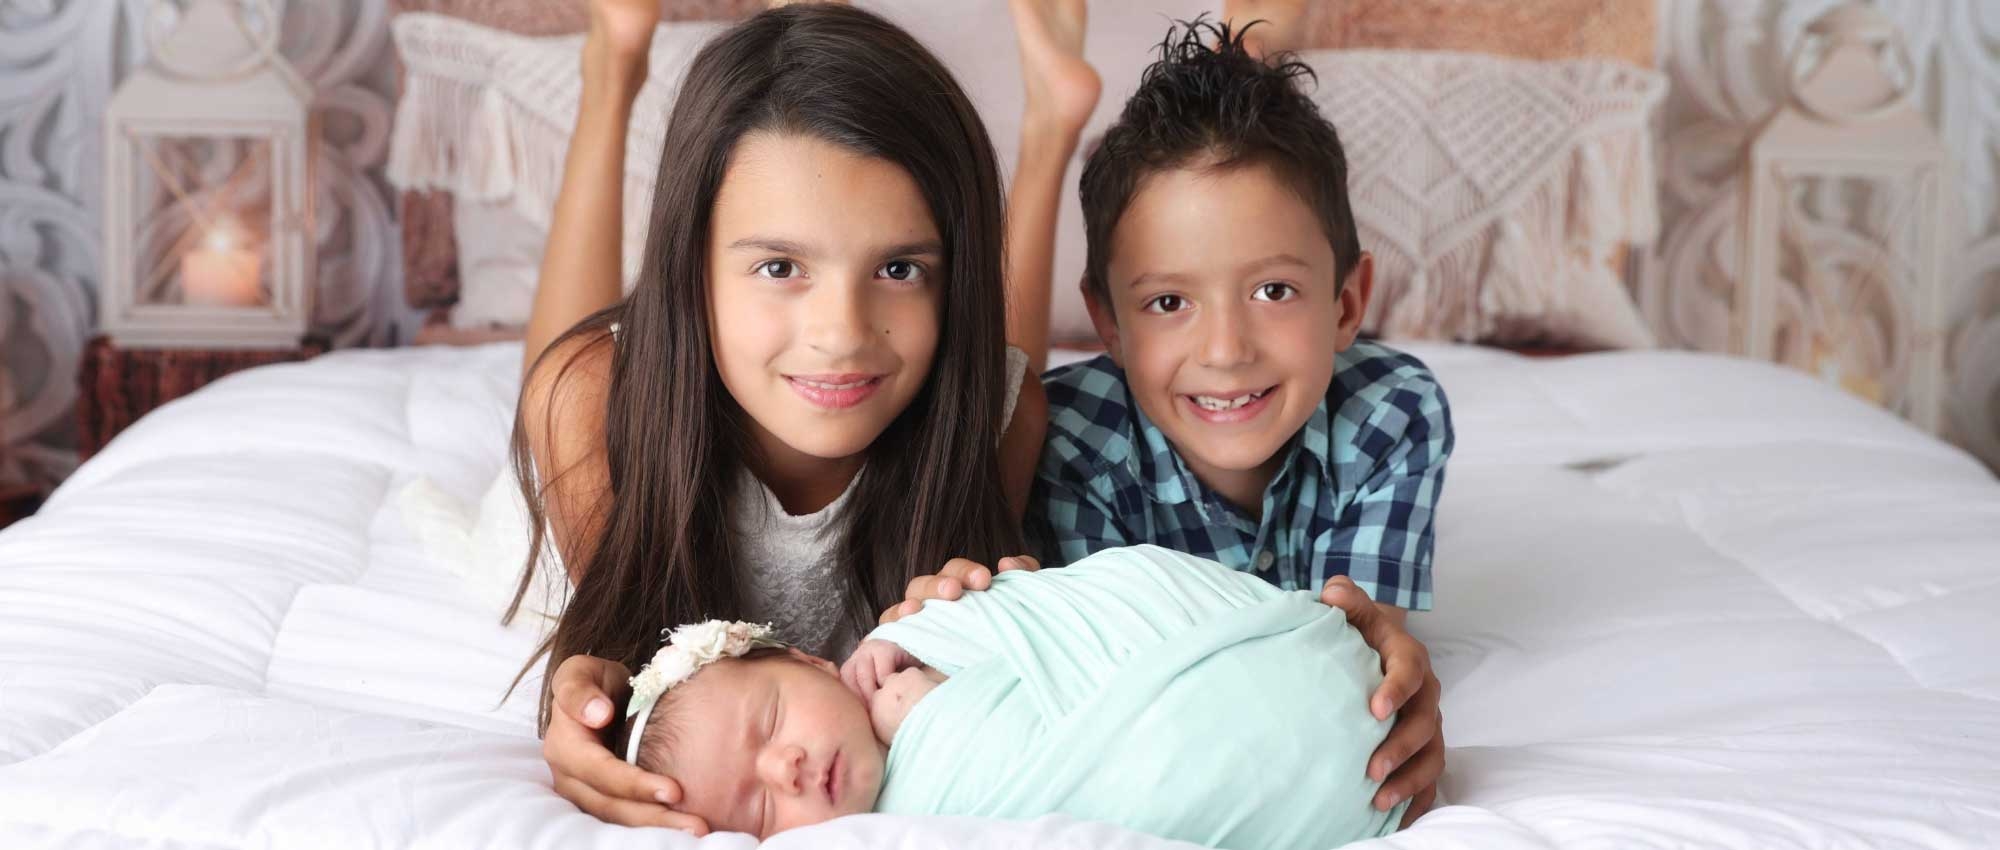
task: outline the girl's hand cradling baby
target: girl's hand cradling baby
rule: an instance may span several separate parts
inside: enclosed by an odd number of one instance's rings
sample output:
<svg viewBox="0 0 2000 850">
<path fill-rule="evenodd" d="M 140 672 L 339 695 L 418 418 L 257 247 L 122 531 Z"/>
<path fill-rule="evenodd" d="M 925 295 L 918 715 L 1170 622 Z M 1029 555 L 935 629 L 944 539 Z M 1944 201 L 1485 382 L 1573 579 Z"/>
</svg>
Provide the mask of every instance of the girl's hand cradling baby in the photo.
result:
<svg viewBox="0 0 2000 850">
<path fill-rule="evenodd" d="M 550 768 L 554 790 L 586 812 L 606 822 L 628 826 L 659 826 L 685 830 L 700 836 L 710 831 L 703 818 L 668 808 L 682 799 L 682 789 L 673 779 L 646 771 L 624 761 L 606 747 L 600 736 L 611 721 L 620 698 L 629 690 L 630 671 L 618 662 L 578 654 L 563 661 L 554 674 L 551 687 L 553 708 L 544 738 L 543 755 Z"/>
<path fill-rule="evenodd" d="M 957 558 L 950 561 L 935 575 L 921 576 L 911 581 L 907 587 L 904 601 L 884 611 L 879 620 L 883 623 L 890 623 L 921 610 L 923 602 L 930 599 L 957 600 L 966 592 L 984 590 L 990 587 L 994 571 L 981 564 L 966 558 Z M 1040 569 L 1039 561 L 1034 557 L 1023 555 L 1003 558 L 997 564 L 999 573 L 1017 570 L 1035 571 Z"/>
<path fill-rule="evenodd" d="M 841 668 L 840 675 L 842 682 L 865 702 L 872 701 L 875 692 L 891 677 L 902 670 L 920 665 L 920 661 L 889 641 L 869 639 L 860 643 Z"/>
</svg>

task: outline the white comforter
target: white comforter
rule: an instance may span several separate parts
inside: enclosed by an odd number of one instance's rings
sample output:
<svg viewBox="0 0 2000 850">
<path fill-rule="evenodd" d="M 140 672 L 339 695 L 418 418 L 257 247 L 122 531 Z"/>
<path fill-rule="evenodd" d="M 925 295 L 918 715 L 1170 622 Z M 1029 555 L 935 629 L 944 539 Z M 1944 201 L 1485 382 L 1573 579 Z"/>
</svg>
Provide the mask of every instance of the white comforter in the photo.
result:
<svg viewBox="0 0 2000 850">
<path fill-rule="evenodd" d="M 1410 830 L 1369 846 L 1413 848 L 1784 847 L 1993 847 L 2000 835 L 2000 484 L 1965 455 L 1811 381 L 1761 365 L 1688 354 L 1636 353 L 1532 362 L 1485 349 L 1419 348 L 1449 390 L 1460 440 L 1440 513 L 1436 612 L 1412 618 L 1445 683 L 1449 802 Z M 535 635 L 495 624 L 485 595 L 417 540 L 400 494 L 419 479 L 472 506 L 500 470 L 518 349 L 353 351 L 234 376 L 146 418 L 75 475 L 36 517 L 0 534 L 0 847 L 657 847 L 692 843 L 678 833 L 604 826 L 552 794 L 531 727 L 534 681 L 497 704 Z M 1055 818 L 1007 824 L 862 816 L 780 836 L 772 846 L 1162 846 L 1106 826 Z M 707 846 L 747 846 L 747 836 L 717 835 Z"/>
</svg>

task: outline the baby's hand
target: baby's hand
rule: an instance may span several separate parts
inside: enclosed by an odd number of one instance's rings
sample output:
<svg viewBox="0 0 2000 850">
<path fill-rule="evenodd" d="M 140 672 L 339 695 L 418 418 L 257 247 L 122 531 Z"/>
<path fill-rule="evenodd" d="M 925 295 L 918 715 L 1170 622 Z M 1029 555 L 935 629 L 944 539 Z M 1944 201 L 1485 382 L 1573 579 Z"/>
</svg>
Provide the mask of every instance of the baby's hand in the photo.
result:
<svg viewBox="0 0 2000 850">
<path fill-rule="evenodd" d="M 901 724 L 918 701 L 937 687 L 944 677 L 935 671 L 924 667 L 909 667 L 898 672 L 883 681 L 870 700 L 870 719 L 877 738 L 886 746 L 892 742 Z"/>
<path fill-rule="evenodd" d="M 906 669 L 919 666 L 920 662 L 897 645 L 885 640 L 869 639 L 861 642 L 842 666 L 840 676 L 842 682 L 865 702 L 872 702 L 875 693 L 895 674 Z"/>
</svg>

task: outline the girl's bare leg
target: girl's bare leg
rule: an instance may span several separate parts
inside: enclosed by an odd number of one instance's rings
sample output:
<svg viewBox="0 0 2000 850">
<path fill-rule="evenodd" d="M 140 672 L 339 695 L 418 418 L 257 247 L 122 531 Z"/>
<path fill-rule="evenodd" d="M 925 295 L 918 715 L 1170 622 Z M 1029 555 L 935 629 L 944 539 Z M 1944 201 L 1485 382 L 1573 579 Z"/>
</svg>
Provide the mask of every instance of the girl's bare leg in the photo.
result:
<svg viewBox="0 0 2000 850">
<path fill-rule="evenodd" d="M 1255 21 L 1263 21 L 1252 28 L 1246 38 L 1246 45 L 1252 54 L 1261 58 L 1280 52 L 1297 50 L 1301 48 L 1307 22 L 1308 12 L 1306 0 L 1225 0 L 1223 18 L 1235 29 Z"/>
<path fill-rule="evenodd" d="M 582 53 L 582 88 L 576 126 L 569 146 L 524 341 L 523 378 L 549 343 L 587 316 L 619 301 L 623 296 L 621 260 L 626 136 L 633 104 L 647 73 L 647 57 L 659 13 L 659 0 L 591 0 L 590 27 Z"/>
<path fill-rule="evenodd" d="M 1011 0 L 1010 4 L 1018 37 L 1026 95 L 1019 163 L 1009 192 L 1007 234 L 1008 341 L 1028 354 L 1032 376 L 1045 368 L 1049 343 L 1051 284 L 1055 235 L 1062 182 L 1084 126 L 1095 107 L 1101 90 L 1101 79 L 1082 57 L 1086 19 L 1085 0 Z"/>
</svg>

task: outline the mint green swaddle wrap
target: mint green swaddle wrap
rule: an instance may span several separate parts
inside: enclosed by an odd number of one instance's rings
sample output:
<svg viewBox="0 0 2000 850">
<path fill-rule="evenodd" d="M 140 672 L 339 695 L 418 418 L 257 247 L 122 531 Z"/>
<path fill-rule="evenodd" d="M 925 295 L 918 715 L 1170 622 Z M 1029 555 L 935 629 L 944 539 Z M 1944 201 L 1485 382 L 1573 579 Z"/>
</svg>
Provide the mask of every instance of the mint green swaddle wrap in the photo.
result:
<svg viewBox="0 0 2000 850">
<path fill-rule="evenodd" d="M 1378 658 L 1337 609 L 1319 603 L 1314 592 L 1286 592 L 1210 561 L 1152 546 L 1103 551 L 1062 569 L 998 575 L 990 589 L 951 603 L 932 601 L 919 613 L 872 632 L 952 677 L 913 706 L 892 743 L 877 812 L 1027 818 L 1056 813 L 1117 824 L 1162 837 L 1239 850 L 1320 850 L 1394 831 L 1404 807 L 1382 814 L 1370 805 L 1378 784 L 1365 777 L 1365 763 L 1391 726 L 1370 716 L 1366 701 L 1382 680 Z"/>
</svg>

